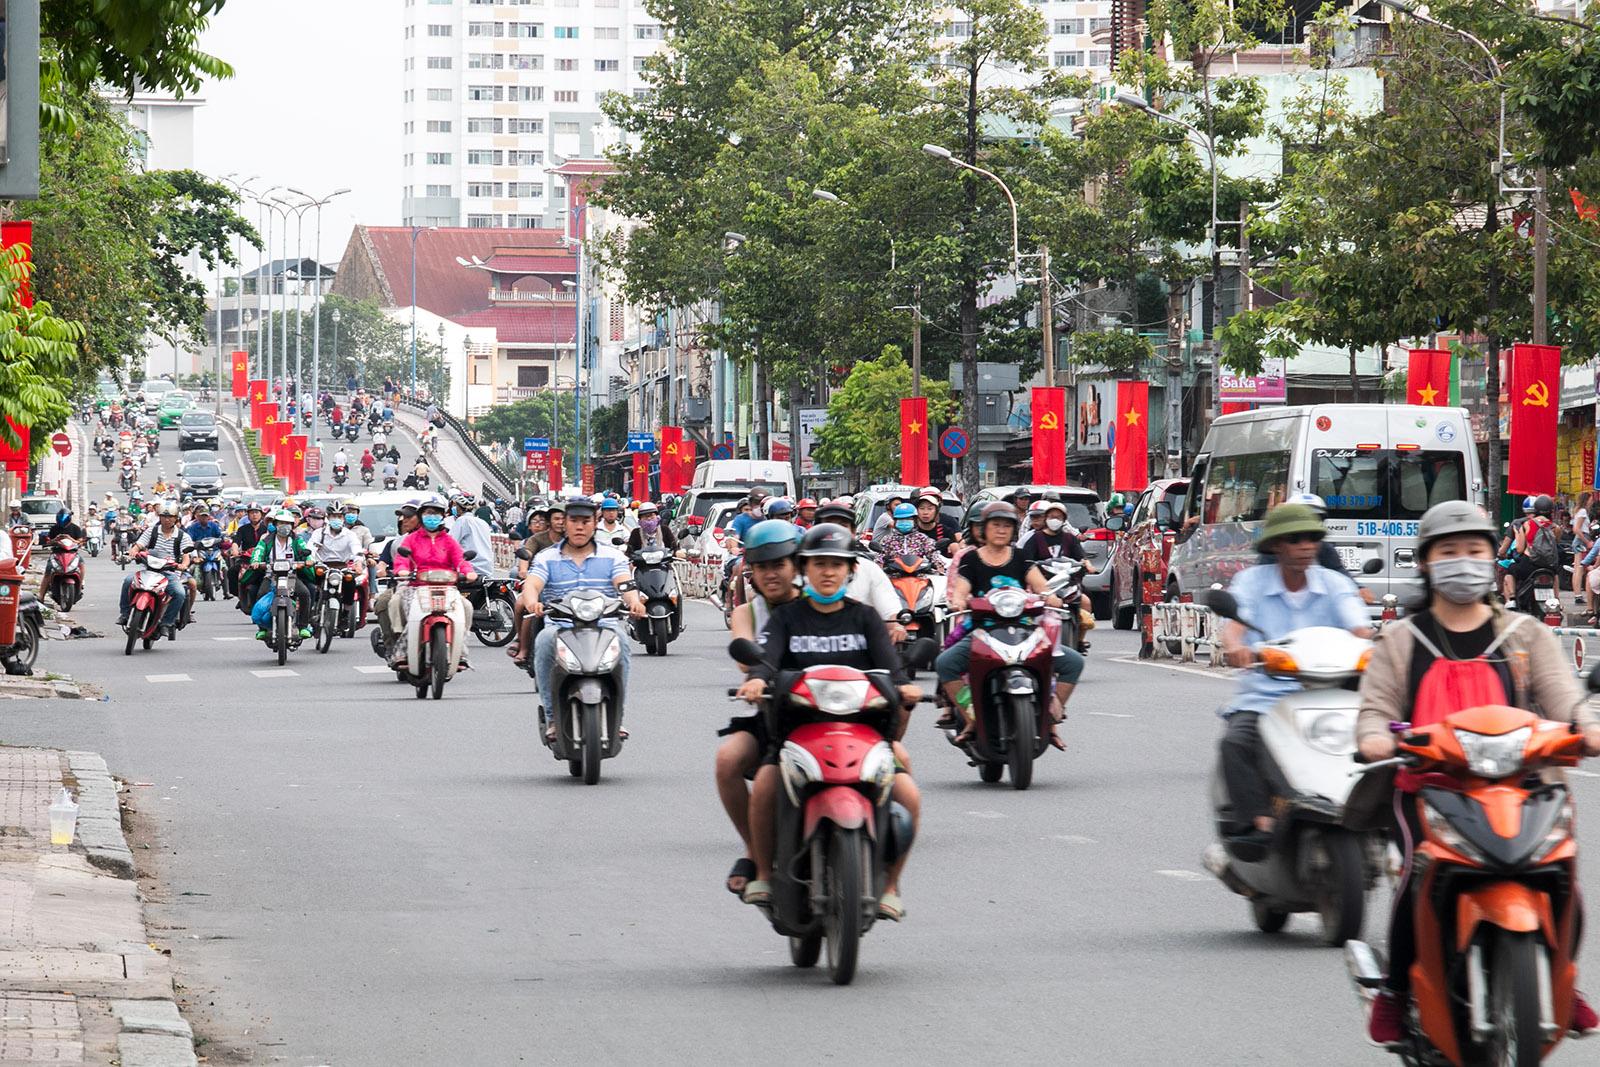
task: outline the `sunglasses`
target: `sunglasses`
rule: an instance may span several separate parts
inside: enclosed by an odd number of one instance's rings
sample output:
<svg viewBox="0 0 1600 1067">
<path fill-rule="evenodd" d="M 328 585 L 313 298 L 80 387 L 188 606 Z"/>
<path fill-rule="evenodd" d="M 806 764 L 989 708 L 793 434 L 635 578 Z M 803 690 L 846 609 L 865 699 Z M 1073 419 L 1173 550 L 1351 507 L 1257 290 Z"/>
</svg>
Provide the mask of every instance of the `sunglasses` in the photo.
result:
<svg viewBox="0 0 1600 1067">
<path fill-rule="evenodd" d="M 1319 542 L 1323 539 L 1323 535 L 1319 533 L 1295 533 L 1297 534 L 1284 535 L 1277 539 L 1280 543 L 1291 544 L 1299 544 L 1309 542 Z"/>
</svg>

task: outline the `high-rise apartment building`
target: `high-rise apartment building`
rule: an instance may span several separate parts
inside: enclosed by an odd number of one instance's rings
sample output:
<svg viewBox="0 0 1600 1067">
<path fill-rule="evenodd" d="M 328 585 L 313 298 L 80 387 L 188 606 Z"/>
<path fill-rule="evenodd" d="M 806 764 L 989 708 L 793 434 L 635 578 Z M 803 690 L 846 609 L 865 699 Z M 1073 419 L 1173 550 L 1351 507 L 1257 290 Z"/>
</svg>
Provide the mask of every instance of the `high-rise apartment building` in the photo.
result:
<svg viewBox="0 0 1600 1067">
<path fill-rule="evenodd" d="M 409 225 L 524 228 L 562 226 L 566 220 L 565 183 L 546 174 L 565 158 L 598 156 L 606 145 L 595 134 L 605 123 L 600 104 L 608 92 L 643 93 L 643 60 L 661 47 L 662 30 L 640 0 L 404 0 L 403 221 Z"/>
</svg>

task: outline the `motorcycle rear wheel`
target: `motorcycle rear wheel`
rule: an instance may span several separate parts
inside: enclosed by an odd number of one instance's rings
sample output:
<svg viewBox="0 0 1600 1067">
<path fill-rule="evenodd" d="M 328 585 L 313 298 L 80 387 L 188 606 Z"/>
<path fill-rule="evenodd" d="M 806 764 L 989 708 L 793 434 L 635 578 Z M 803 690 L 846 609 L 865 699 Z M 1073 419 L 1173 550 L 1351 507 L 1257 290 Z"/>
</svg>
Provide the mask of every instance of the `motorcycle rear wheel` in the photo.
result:
<svg viewBox="0 0 1600 1067">
<path fill-rule="evenodd" d="M 429 662 L 432 699 L 440 700 L 449 675 L 450 659 L 449 636 L 444 626 L 436 626 L 432 631 L 429 638 Z"/>
<path fill-rule="evenodd" d="M 830 976 L 835 985 L 848 985 L 853 979 L 857 964 L 862 927 L 862 888 L 864 880 L 864 852 L 862 831 L 858 829 L 845 830 L 834 827 L 830 835 L 825 891 L 826 908 L 825 931 Z"/>
<path fill-rule="evenodd" d="M 289 626 L 292 619 L 286 606 L 280 606 L 274 610 L 274 645 L 279 666 L 286 665 L 289 647 Z"/>
<path fill-rule="evenodd" d="M 1005 764 L 998 762 L 986 762 L 978 764 L 978 769 L 981 780 L 986 783 L 998 783 L 1005 772 Z"/>
<path fill-rule="evenodd" d="M 1008 766 L 1012 787 L 1018 791 L 1029 789 L 1033 775 L 1034 743 L 1038 727 L 1038 714 L 1034 699 L 1026 696 L 1013 696 L 1010 701 L 1011 721 L 1011 733 L 1008 752 Z"/>
<path fill-rule="evenodd" d="M 582 779 L 587 786 L 597 784 L 601 776 L 601 765 L 603 757 L 600 726 L 602 709 L 600 704 L 584 704 L 582 714 Z"/>
<path fill-rule="evenodd" d="M 8 658 L 9 662 L 20 668 L 31 668 L 37 661 L 41 634 L 38 625 L 30 618 L 19 618 L 16 624 L 16 638 Z"/>
<path fill-rule="evenodd" d="M 1268 934 L 1275 934 L 1281 932 L 1286 925 L 1290 917 L 1288 912 L 1275 909 L 1260 901 L 1252 901 L 1250 905 L 1253 921 L 1259 931 Z"/>
<path fill-rule="evenodd" d="M 218 572 L 209 569 L 204 572 L 203 588 L 205 600 L 214 602 L 218 590 L 219 578 Z"/>
<path fill-rule="evenodd" d="M 1316 896 L 1324 943 L 1335 948 L 1360 937 L 1364 918 L 1366 880 L 1365 875 L 1365 862 L 1359 839 L 1349 833 L 1333 833 L 1321 837 L 1327 863 L 1326 869 L 1321 872 L 1322 885 Z"/>
</svg>

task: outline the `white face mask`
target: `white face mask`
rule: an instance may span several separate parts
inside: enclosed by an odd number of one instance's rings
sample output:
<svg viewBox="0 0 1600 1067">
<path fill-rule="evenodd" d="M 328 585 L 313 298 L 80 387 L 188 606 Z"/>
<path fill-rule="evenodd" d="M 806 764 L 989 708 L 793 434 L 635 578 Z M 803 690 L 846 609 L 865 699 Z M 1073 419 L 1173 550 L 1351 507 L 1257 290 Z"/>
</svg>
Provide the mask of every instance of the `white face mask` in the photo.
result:
<svg viewBox="0 0 1600 1067">
<path fill-rule="evenodd" d="M 1048 517 L 1045 521 L 1045 525 L 1048 531 L 1052 533 L 1060 532 L 1064 525 L 1064 520 L 1053 517 Z"/>
</svg>

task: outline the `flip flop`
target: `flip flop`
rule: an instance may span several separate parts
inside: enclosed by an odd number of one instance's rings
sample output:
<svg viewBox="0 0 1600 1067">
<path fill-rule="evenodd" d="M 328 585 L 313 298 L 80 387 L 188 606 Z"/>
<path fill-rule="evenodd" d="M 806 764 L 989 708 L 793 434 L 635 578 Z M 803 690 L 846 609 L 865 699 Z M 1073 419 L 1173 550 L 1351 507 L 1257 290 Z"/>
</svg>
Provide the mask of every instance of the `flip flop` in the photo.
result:
<svg viewBox="0 0 1600 1067">
<path fill-rule="evenodd" d="M 741 895 L 741 899 L 744 903 L 760 907 L 770 906 L 772 901 L 772 890 L 769 882 L 757 879 L 749 881 Z"/>
<path fill-rule="evenodd" d="M 734 878 L 742 878 L 747 885 L 754 880 L 757 870 L 753 860 L 748 857 L 741 857 L 732 867 L 726 879 L 726 887 L 730 893 L 742 896 L 745 887 L 734 888 L 731 883 Z"/>
<path fill-rule="evenodd" d="M 904 918 L 906 910 L 900 897 L 895 893 L 887 893 L 879 900 L 877 914 L 878 918 L 899 923 Z"/>
</svg>

